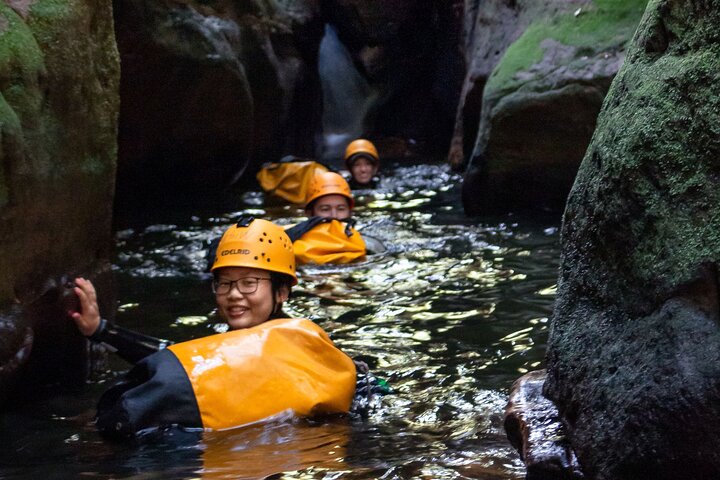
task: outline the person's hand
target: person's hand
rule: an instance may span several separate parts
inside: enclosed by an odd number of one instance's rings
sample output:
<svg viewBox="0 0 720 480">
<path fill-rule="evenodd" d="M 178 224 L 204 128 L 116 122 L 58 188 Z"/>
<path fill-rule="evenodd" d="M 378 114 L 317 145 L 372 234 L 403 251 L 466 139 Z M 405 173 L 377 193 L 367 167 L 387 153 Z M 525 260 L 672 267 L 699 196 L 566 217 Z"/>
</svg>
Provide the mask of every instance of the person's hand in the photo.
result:
<svg viewBox="0 0 720 480">
<path fill-rule="evenodd" d="M 100 315 L 95 288 L 91 282 L 81 277 L 75 278 L 75 285 L 74 290 L 80 301 L 80 310 L 68 312 L 69 316 L 74 320 L 80 331 L 84 336 L 91 336 L 97 329 L 100 324 Z"/>
</svg>

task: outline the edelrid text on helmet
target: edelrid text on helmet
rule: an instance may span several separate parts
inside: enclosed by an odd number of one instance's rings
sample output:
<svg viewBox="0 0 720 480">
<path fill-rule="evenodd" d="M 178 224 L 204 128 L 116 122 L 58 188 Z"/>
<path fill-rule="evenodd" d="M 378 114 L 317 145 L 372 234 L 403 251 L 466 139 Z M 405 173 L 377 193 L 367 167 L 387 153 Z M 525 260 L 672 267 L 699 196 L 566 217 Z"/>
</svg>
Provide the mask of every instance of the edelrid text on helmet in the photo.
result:
<svg viewBox="0 0 720 480">
<path fill-rule="evenodd" d="M 349 203 L 350 208 L 354 208 L 354 200 L 348 183 L 342 176 L 334 172 L 317 172 L 312 179 L 308 191 L 308 196 L 306 202 L 305 209 L 309 208 L 313 202 L 320 197 L 327 195 L 336 194 L 347 198 Z"/>
<path fill-rule="evenodd" d="M 293 280 L 293 285 L 297 284 L 297 276 L 295 270 L 295 257 L 291 240 L 281 227 L 262 219 L 245 218 L 225 231 L 217 247 L 211 271 L 225 267 L 243 267 L 256 268 L 284 274 L 291 276 Z"/>
<path fill-rule="evenodd" d="M 376 148 L 373 143 L 365 139 L 356 139 L 349 144 L 346 148 L 344 158 L 347 168 L 351 168 L 354 160 L 361 156 L 368 158 L 375 165 L 379 164 L 379 156 Z"/>
</svg>

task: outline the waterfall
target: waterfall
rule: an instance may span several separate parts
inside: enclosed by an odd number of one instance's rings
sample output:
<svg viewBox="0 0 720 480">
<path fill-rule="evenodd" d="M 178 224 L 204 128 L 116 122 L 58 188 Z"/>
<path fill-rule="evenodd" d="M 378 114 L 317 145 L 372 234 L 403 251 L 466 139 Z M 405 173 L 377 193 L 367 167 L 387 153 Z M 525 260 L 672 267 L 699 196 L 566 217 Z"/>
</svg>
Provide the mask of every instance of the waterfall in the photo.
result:
<svg viewBox="0 0 720 480">
<path fill-rule="evenodd" d="M 362 136 L 365 132 L 368 113 L 375 104 L 379 94 L 355 67 L 351 55 L 339 39 L 335 30 L 332 26 L 326 24 L 324 36 L 320 44 L 318 65 L 323 98 L 323 102 L 321 159 L 328 163 L 338 165 L 341 161 L 345 146 L 354 139 Z"/>
</svg>

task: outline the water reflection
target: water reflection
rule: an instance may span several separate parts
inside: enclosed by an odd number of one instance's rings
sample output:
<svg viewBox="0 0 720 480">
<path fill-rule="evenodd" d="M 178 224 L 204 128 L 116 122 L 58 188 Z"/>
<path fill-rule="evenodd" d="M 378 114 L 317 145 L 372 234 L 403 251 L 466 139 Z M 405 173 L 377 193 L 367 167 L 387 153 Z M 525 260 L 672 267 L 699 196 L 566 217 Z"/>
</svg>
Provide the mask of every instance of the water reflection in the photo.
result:
<svg viewBox="0 0 720 480">
<path fill-rule="evenodd" d="M 349 422 L 343 421 L 316 423 L 301 421 L 278 423 L 251 426 L 241 429 L 227 431 L 206 433 L 202 440 L 202 468 L 199 473 L 203 479 L 251 479 L 264 478 L 285 472 L 298 472 L 311 466 L 315 472 L 343 470 L 350 468 L 346 464 L 347 446 L 350 441 L 351 429 Z"/>
<path fill-rule="evenodd" d="M 19 465 L 41 457 L 51 469 L 69 461 L 100 478 L 136 475 L 181 478 L 422 478 L 445 479 L 468 478 L 502 479 L 524 478 L 524 468 L 502 432 L 502 416 L 509 386 L 521 373 L 541 366 L 557 276 L 558 248 L 558 219 L 508 217 L 467 220 L 459 207 L 458 177 L 443 166 L 398 167 L 377 191 L 360 193 L 356 215 L 361 231 L 382 241 L 388 250 L 355 265 L 330 267 L 304 266 L 288 307 L 288 313 L 316 320 L 344 351 L 367 362 L 375 373 L 389 382 L 395 393 L 382 399 L 369 419 L 318 423 L 303 421 L 258 425 L 234 431 L 211 433 L 177 446 L 169 442 L 128 448 L 103 443 L 85 419 L 66 422 L 39 419 L 50 433 L 27 436 L 0 455 L 0 474 L 5 478 L 21 478 Z M 248 192 L 237 211 L 192 218 L 170 224 L 134 227 L 118 232 L 116 271 L 120 291 L 118 321 L 129 327 L 172 340 L 184 340 L 221 331 L 224 324 L 215 316 L 205 257 L 207 245 L 241 214 L 255 214 L 287 225 L 302 219 L 302 211 L 295 207 L 267 204 L 259 192 Z M 21 415 L 2 427 L 2 435 L 23 435 L 27 418 Z M 41 452 L 68 438 L 60 457 Z M 95 384 L 81 398 L 95 398 L 104 385 Z M 115 360 L 110 376 L 128 367 Z M 21 448 L 35 453 L 27 458 L 15 453 Z"/>
</svg>

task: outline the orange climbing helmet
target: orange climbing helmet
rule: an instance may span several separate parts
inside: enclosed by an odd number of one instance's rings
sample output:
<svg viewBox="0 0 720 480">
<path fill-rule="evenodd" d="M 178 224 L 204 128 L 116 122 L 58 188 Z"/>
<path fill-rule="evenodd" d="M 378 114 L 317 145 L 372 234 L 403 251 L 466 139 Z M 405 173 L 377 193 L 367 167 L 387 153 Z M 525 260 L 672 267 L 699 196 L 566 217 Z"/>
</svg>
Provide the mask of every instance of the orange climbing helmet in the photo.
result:
<svg viewBox="0 0 720 480">
<path fill-rule="evenodd" d="M 354 208 L 354 200 L 348 183 L 340 174 L 333 172 L 318 172 L 313 176 L 308 189 L 308 194 L 305 206 L 306 210 L 310 206 L 313 201 L 325 195 L 336 194 L 346 197 L 348 200 L 350 208 Z"/>
<path fill-rule="evenodd" d="M 350 169 L 355 159 L 361 156 L 368 158 L 373 164 L 378 165 L 379 163 L 379 156 L 376 148 L 373 143 L 365 139 L 356 139 L 347 146 L 345 151 L 344 160 L 347 167 Z"/>
<path fill-rule="evenodd" d="M 228 228 L 221 238 L 215 253 L 215 258 L 210 271 L 225 267 L 247 267 L 261 269 L 288 275 L 293 279 L 292 285 L 297 285 L 296 264 L 292 242 L 283 228 L 263 219 L 255 219 L 251 217 L 242 217 L 238 223 Z"/>
</svg>

